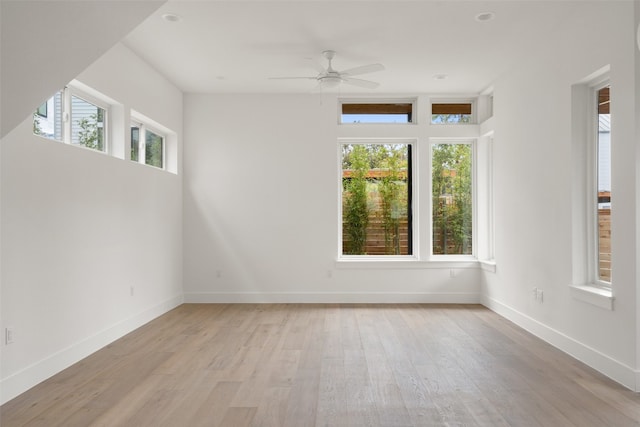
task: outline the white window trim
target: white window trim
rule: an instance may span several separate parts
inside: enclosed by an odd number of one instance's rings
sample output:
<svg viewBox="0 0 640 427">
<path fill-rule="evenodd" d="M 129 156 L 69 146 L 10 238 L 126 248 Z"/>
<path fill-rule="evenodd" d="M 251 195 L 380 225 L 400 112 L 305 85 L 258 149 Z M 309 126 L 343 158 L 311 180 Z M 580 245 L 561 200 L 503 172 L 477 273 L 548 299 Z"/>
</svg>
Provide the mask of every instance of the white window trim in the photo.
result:
<svg viewBox="0 0 640 427">
<path fill-rule="evenodd" d="M 80 89 L 75 85 L 69 84 L 63 92 L 63 119 L 64 127 L 63 136 L 65 143 L 98 152 L 109 154 L 111 149 L 110 138 L 111 134 L 110 129 L 110 125 L 111 105 L 103 100 L 94 96 L 87 92 Z M 79 144 L 72 143 L 71 138 L 72 134 L 71 125 L 73 120 L 72 97 L 78 98 L 84 101 L 104 110 L 105 112 L 103 120 L 104 144 L 104 151 L 98 150 L 85 147 Z"/>
<path fill-rule="evenodd" d="M 138 156 L 137 163 L 157 169 L 162 170 L 167 170 L 167 143 L 169 132 L 165 130 L 158 124 L 137 112 L 132 111 L 129 128 L 130 129 L 133 124 L 137 125 L 140 131 L 139 135 Z M 163 138 L 162 151 L 162 167 L 146 164 L 146 132 L 149 131 Z"/>
<path fill-rule="evenodd" d="M 115 105 L 115 101 L 76 80 L 73 80 L 55 94 L 60 93 L 61 101 L 61 138 L 59 139 L 44 137 L 43 138 L 98 153 L 111 155 L 111 133 L 112 135 L 111 122 L 112 106 Z M 72 105 L 71 101 L 72 97 L 76 97 L 94 105 L 104 110 L 105 114 L 103 120 L 104 144 L 104 150 L 98 150 L 85 147 L 79 144 L 72 143 L 72 128 L 71 128 L 73 117 Z"/>
<path fill-rule="evenodd" d="M 596 288 L 602 290 L 611 290 L 613 284 L 599 280 L 599 266 L 598 225 L 598 171 L 599 167 L 598 156 L 599 121 L 597 112 L 598 110 L 598 91 L 611 84 L 607 75 L 591 84 L 589 88 L 590 92 L 589 107 L 591 114 L 589 118 L 587 173 L 588 173 L 587 216 L 588 231 L 587 232 L 588 256 L 587 265 L 589 272 L 589 282 Z"/>
<path fill-rule="evenodd" d="M 614 310 L 614 297 L 611 289 L 601 288 L 591 284 L 589 285 L 579 285 L 571 284 L 570 286 L 571 294 L 573 298 L 604 309 L 610 310 Z"/>
<path fill-rule="evenodd" d="M 475 231 L 475 236 L 477 237 L 478 247 L 477 257 L 486 271 L 495 272 L 496 268 L 495 257 L 495 220 L 493 159 L 494 133 L 490 131 L 477 140 L 476 151 L 476 173 L 477 181 L 476 185 L 477 193 L 476 205 L 478 218 L 478 227 Z"/>
<path fill-rule="evenodd" d="M 429 198 L 428 202 L 429 216 L 429 259 L 433 261 L 452 261 L 457 260 L 478 261 L 477 256 L 477 247 L 478 243 L 477 234 L 477 218 L 478 214 L 477 210 L 477 188 L 478 184 L 477 173 L 477 138 L 429 138 L 428 168 L 429 174 L 428 180 Z M 433 209 L 432 190 L 433 180 L 432 175 L 433 153 L 432 147 L 439 144 L 467 144 L 471 146 L 472 152 L 472 252 L 470 255 L 466 254 L 433 254 Z"/>
<path fill-rule="evenodd" d="M 608 310 L 613 310 L 615 298 L 611 284 L 595 280 L 598 276 L 597 245 L 597 147 L 598 121 L 594 114 L 597 110 L 597 91 L 610 83 L 609 76 L 610 67 L 606 66 L 577 83 L 572 89 L 572 146 L 574 161 L 573 189 L 574 193 L 573 210 L 572 253 L 573 263 L 573 283 L 569 284 L 570 293 L 574 299 Z"/>
</svg>

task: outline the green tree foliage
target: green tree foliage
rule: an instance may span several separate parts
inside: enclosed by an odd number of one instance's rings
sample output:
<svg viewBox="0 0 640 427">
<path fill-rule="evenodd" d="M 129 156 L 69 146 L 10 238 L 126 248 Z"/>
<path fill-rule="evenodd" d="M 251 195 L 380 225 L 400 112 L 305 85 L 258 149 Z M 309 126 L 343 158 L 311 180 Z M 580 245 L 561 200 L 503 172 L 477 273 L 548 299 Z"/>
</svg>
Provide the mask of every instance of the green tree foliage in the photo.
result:
<svg viewBox="0 0 640 427">
<path fill-rule="evenodd" d="M 343 212 L 343 225 L 347 238 L 348 244 L 344 252 L 347 254 L 365 254 L 365 250 L 367 233 L 367 228 L 369 221 L 369 212 L 367 192 L 367 176 L 369 169 L 369 163 L 367 150 L 365 146 L 361 145 L 344 145 L 343 152 L 349 155 L 348 165 L 352 172 L 351 178 L 347 180 L 343 180 L 344 190 L 345 204 Z"/>
<path fill-rule="evenodd" d="M 471 114 L 432 114 L 432 123 L 437 124 L 467 124 L 471 122 Z"/>
<path fill-rule="evenodd" d="M 400 219 L 406 211 L 406 201 L 403 197 L 406 193 L 406 180 L 401 180 L 400 172 L 403 165 L 406 170 L 406 158 L 403 159 L 403 152 L 407 150 L 404 146 L 396 147 L 383 145 L 378 147 L 381 154 L 379 164 L 380 168 L 386 171 L 379 180 L 378 189 L 381 200 L 381 214 L 383 222 L 385 238 L 385 253 L 389 255 L 396 255 L 400 254 L 400 238 L 399 231 Z"/>
<path fill-rule="evenodd" d="M 433 209 L 433 238 L 433 250 L 435 254 L 470 254 L 472 249 L 472 166 L 471 145 L 465 144 L 439 144 L 433 146 L 432 185 Z"/>
<path fill-rule="evenodd" d="M 36 135 L 42 135 L 42 128 L 41 128 L 39 115 L 35 111 L 33 114 L 33 133 Z"/>
<path fill-rule="evenodd" d="M 130 156 L 131 160 L 136 162 L 138 161 L 138 157 L 140 133 L 140 128 L 136 126 L 137 127 L 131 127 L 131 145 Z"/>
<path fill-rule="evenodd" d="M 92 114 L 88 117 L 84 117 L 77 122 L 78 127 L 80 128 L 78 132 L 78 143 L 88 148 L 104 151 L 104 138 L 103 129 L 97 125 L 98 123 L 102 123 L 104 118 L 103 109 L 98 109 L 96 113 Z"/>
<path fill-rule="evenodd" d="M 145 151 L 145 163 L 157 167 L 162 168 L 163 164 L 163 138 L 160 136 L 152 132 L 147 130 L 146 132 Z"/>
</svg>

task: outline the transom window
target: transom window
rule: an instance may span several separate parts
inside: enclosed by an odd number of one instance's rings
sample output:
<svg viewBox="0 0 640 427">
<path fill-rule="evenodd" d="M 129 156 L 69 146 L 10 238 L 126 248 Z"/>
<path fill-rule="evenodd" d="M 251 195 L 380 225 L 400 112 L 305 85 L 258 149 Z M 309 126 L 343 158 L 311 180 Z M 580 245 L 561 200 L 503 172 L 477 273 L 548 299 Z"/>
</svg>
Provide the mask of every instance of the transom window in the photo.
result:
<svg viewBox="0 0 640 427">
<path fill-rule="evenodd" d="M 413 102 L 369 103 L 357 103 L 345 102 L 341 104 L 341 124 L 356 123 L 413 123 Z"/>
<path fill-rule="evenodd" d="M 140 163 L 145 164 L 159 168 L 164 168 L 165 148 L 165 137 L 161 132 L 154 129 L 143 122 L 134 120 L 131 124 L 131 160 Z"/>
<path fill-rule="evenodd" d="M 107 121 L 109 108 L 108 104 L 75 88 L 69 87 L 58 92 L 40 106 L 34 111 L 33 130 L 34 134 L 69 144 L 80 146 L 103 152 L 107 150 Z"/>
<path fill-rule="evenodd" d="M 434 102 L 432 105 L 432 109 L 431 124 L 467 124 L 473 122 L 473 102 Z"/>
</svg>

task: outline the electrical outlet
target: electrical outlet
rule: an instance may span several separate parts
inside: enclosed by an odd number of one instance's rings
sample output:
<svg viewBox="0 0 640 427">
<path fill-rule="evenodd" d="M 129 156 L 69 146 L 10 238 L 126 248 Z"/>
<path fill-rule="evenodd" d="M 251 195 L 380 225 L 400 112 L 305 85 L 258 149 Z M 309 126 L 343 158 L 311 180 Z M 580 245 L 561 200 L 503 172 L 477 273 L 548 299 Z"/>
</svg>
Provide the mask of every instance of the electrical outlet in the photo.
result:
<svg viewBox="0 0 640 427">
<path fill-rule="evenodd" d="M 134 296 L 135 289 L 134 286 L 130 286 L 130 296 Z"/>
<path fill-rule="evenodd" d="M 537 289 L 537 293 L 536 298 L 539 303 L 543 303 L 543 290 L 539 289 Z"/>
<path fill-rule="evenodd" d="M 12 327 L 9 327 L 5 328 L 5 344 L 10 344 L 14 343 L 15 337 L 14 330 Z"/>
</svg>

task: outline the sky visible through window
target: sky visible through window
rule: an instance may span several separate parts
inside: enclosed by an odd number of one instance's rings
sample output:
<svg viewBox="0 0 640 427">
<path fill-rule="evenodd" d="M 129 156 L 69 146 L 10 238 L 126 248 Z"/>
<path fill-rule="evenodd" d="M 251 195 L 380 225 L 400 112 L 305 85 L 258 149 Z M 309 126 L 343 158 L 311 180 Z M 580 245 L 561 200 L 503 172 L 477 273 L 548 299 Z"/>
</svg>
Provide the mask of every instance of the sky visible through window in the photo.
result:
<svg viewBox="0 0 640 427">
<path fill-rule="evenodd" d="M 341 119 L 341 123 L 345 124 L 352 123 L 410 123 L 408 114 L 342 114 Z"/>
</svg>

